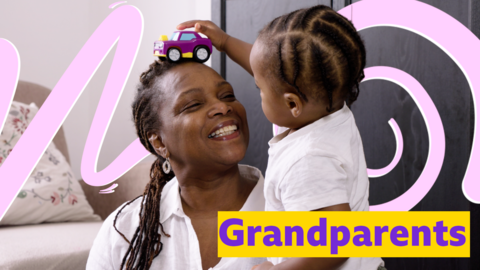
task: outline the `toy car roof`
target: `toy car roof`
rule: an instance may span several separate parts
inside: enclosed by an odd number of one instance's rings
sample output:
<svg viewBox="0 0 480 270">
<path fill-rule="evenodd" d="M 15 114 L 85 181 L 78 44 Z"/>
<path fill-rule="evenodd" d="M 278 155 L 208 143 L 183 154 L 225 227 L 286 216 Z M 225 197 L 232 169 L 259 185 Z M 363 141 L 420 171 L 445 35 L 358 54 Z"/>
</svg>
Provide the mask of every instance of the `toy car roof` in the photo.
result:
<svg viewBox="0 0 480 270">
<path fill-rule="evenodd" d="M 176 32 L 181 33 L 192 33 L 199 34 L 197 32 L 193 31 L 187 31 L 177 30 L 179 31 L 174 31 L 174 33 L 178 33 Z"/>
</svg>

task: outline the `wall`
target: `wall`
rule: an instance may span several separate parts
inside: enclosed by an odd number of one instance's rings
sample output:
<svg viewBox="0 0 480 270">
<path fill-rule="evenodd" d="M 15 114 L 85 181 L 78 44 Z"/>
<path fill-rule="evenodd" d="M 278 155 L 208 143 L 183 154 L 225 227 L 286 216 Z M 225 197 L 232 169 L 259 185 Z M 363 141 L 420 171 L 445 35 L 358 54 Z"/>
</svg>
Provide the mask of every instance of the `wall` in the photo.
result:
<svg viewBox="0 0 480 270">
<path fill-rule="evenodd" d="M 0 0 L 0 37 L 11 41 L 19 51 L 21 62 L 20 80 L 30 81 L 53 89 L 56 84 L 81 48 L 98 26 L 112 11 L 108 6 L 117 1 L 113 0 L 66 1 L 60 0 L 44 0 L 40 1 L 30 0 Z M 170 34 L 178 23 L 193 19 L 211 19 L 211 0 L 178 0 L 174 1 L 160 0 L 155 1 L 131 0 L 126 3 L 135 6 L 142 12 L 144 20 L 144 32 L 137 58 L 108 130 L 100 153 L 97 170 L 101 170 L 110 164 L 136 137 L 130 110 L 138 77 L 153 61 L 152 44 L 161 34 Z M 87 135 L 113 59 L 114 50 L 112 50 L 98 70 L 65 121 L 64 127 L 73 170 L 77 178 L 80 179 L 80 163 Z"/>
</svg>

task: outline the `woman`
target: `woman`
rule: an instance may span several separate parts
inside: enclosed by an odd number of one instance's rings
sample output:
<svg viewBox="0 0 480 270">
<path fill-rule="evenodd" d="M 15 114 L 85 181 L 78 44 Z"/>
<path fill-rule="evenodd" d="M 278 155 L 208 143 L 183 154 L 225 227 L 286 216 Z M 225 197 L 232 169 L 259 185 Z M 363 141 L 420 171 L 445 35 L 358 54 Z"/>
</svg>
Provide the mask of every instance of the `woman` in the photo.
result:
<svg viewBox="0 0 480 270">
<path fill-rule="evenodd" d="M 249 133 L 244 106 L 236 99 L 231 85 L 209 67 L 198 63 L 186 62 L 177 64 L 166 62 L 154 62 L 141 76 L 135 100 L 132 106 L 136 130 L 141 142 L 157 159 L 151 167 L 151 182 L 146 186 L 144 195 L 123 205 L 106 219 L 92 247 L 86 269 L 249 269 L 265 260 L 256 258 L 217 258 L 217 211 L 264 211 L 263 177 L 257 168 L 237 164 L 245 155 L 249 139 Z"/>
</svg>

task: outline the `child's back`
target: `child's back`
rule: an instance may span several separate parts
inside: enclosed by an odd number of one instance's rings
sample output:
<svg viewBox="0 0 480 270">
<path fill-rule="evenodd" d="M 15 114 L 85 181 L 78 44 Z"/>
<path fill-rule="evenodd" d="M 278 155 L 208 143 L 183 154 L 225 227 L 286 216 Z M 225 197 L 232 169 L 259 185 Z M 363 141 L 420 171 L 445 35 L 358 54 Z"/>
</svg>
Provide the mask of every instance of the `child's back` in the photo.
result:
<svg viewBox="0 0 480 270">
<path fill-rule="evenodd" d="M 362 142 L 352 113 L 348 107 L 344 106 L 343 108 L 310 124 L 287 136 L 288 131 L 276 136 L 270 141 L 269 158 L 265 181 L 266 211 L 309 211 L 346 203 L 350 205 L 351 211 L 368 211 L 369 205 L 368 200 L 369 182 L 367 174 Z"/>
</svg>

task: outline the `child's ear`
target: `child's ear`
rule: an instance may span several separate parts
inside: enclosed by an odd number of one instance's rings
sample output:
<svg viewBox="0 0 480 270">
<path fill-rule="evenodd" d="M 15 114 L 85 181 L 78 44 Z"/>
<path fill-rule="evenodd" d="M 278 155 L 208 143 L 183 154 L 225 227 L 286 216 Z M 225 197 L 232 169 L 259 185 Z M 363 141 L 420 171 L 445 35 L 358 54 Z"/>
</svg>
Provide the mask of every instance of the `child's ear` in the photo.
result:
<svg viewBox="0 0 480 270">
<path fill-rule="evenodd" d="M 300 116 L 303 110 L 303 105 L 302 101 L 299 96 L 293 93 L 284 93 L 283 98 L 284 96 L 284 101 L 287 106 L 289 109 L 292 115 L 292 116 L 296 118 Z"/>
</svg>

